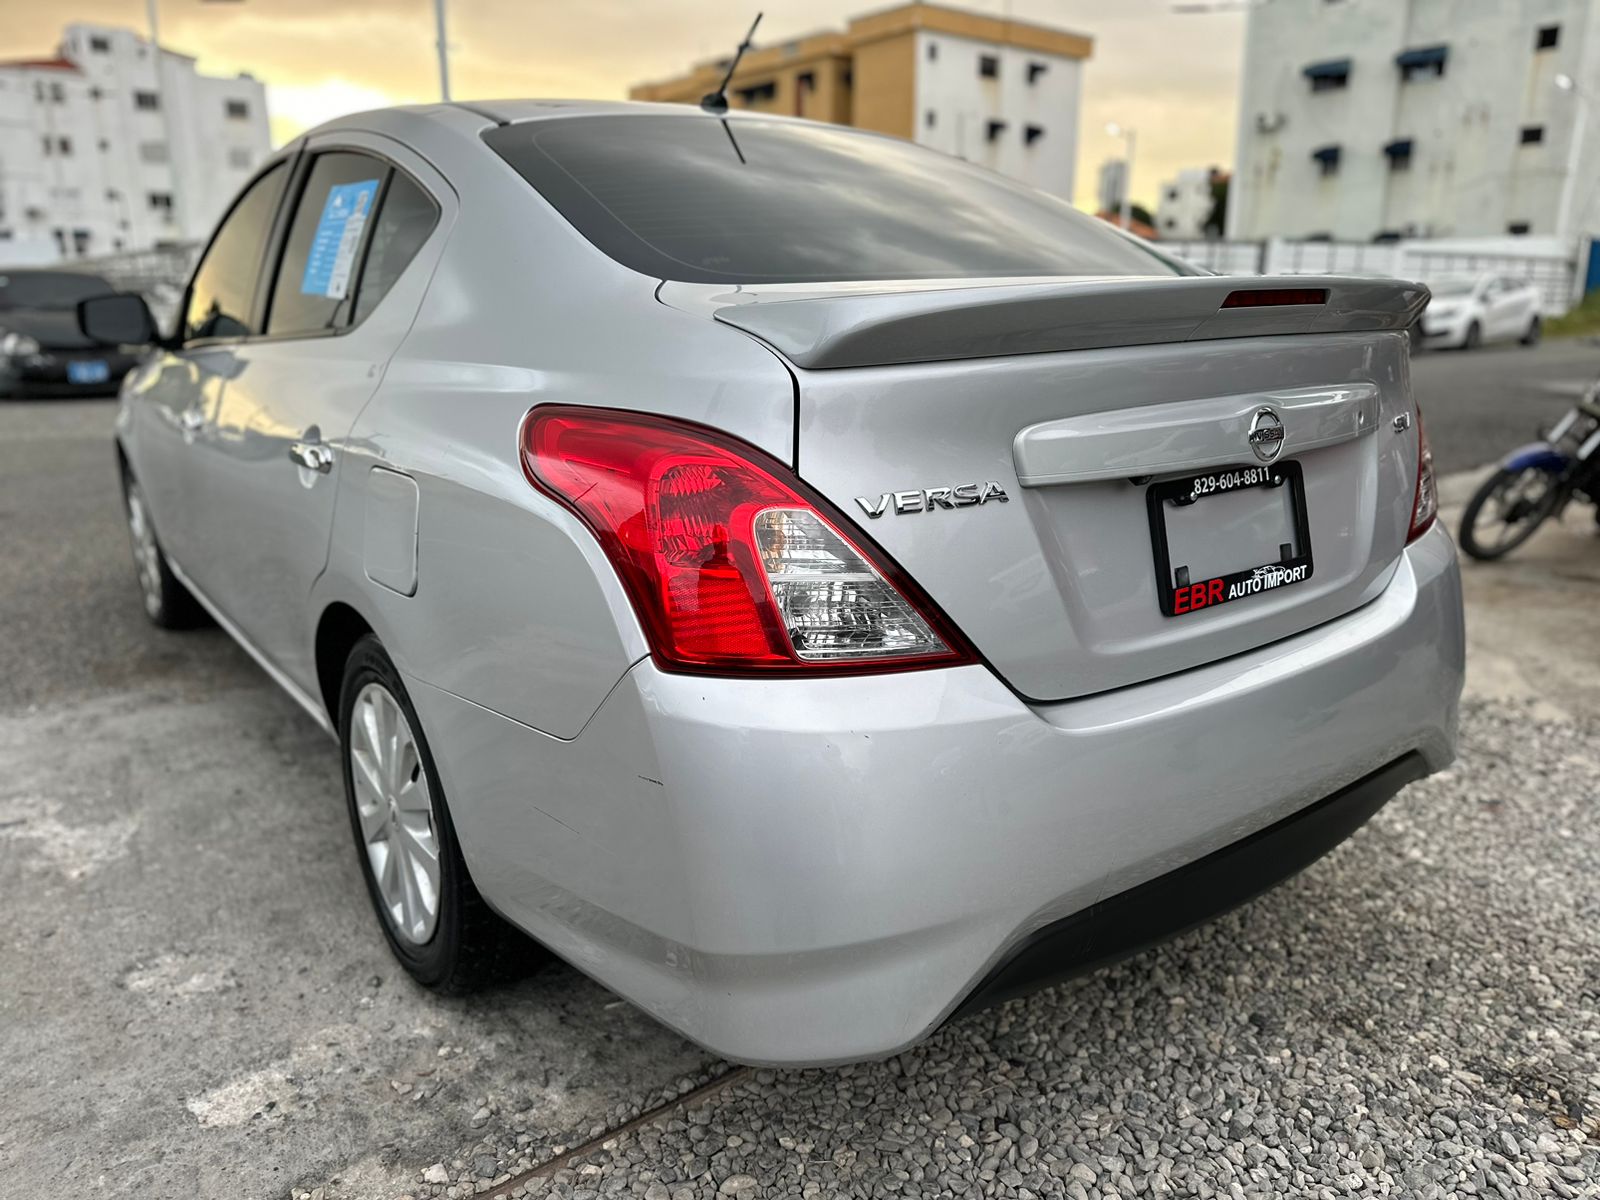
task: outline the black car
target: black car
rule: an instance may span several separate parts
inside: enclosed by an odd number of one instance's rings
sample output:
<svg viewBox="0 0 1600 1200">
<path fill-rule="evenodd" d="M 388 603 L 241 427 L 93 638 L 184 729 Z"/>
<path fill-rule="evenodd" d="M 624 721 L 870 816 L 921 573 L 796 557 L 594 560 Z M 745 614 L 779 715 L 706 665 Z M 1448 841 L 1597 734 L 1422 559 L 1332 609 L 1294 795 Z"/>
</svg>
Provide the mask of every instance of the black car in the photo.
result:
<svg viewBox="0 0 1600 1200">
<path fill-rule="evenodd" d="M 0 398 L 38 398 L 115 393 L 126 374 L 140 357 L 119 347 L 100 345 L 85 337 L 78 327 L 76 308 L 82 300 L 116 291 L 106 279 L 86 273 L 48 270 L 11 270 L 0 267 Z"/>
</svg>

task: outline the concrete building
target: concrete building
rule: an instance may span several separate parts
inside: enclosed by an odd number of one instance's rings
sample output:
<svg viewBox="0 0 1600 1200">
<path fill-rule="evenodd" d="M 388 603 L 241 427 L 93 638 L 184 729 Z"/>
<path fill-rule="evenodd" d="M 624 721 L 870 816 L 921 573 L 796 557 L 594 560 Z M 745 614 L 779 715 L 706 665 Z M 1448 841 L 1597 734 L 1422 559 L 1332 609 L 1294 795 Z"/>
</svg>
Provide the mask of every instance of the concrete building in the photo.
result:
<svg viewBox="0 0 1600 1200">
<path fill-rule="evenodd" d="M 228 79 L 199 75 L 191 57 L 153 46 L 130 30 L 90 25 L 69 25 L 56 58 L 0 62 L 0 264 L 39 264 L 203 239 L 270 147 L 264 87 L 248 76 Z"/>
<path fill-rule="evenodd" d="M 1197 239 L 1209 236 L 1221 236 L 1222 230 L 1207 231 L 1206 225 L 1215 205 L 1214 186 L 1226 180 L 1226 174 L 1215 167 L 1183 169 L 1172 179 L 1162 184 L 1156 217 L 1156 226 L 1161 237 L 1171 239 Z"/>
<path fill-rule="evenodd" d="M 1068 199 L 1072 195 L 1077 150 L 1082 64 L 1092 53 L 1091 39 L 1060 29 L 925 3 L 914 3 L 853 18 L 844 31 L 820 32 L 747 52 L 731 84 L 728 97 L 733 107 L 805 117 L 889 133 L 977 163 Z M 700 63 L 681 77 L 633 86 L 629 95 L 636 100 L 695 103 L 716 87 L 727 67 L 727 58 Z"/>
<path fill-rule="evenodd" d="M 1106 159 L 1099 166 L 1096 193 L 1097 211 L 1118 212 L 1128 188 L 1128 171 L 1126 159 Z"/>
<path fill-rule="evenodd" d="M 1296 237 L 1370 241 L 1404 236 L 1569 235 L 1600 223 L 1600 14 L 1598 0 L 1265 0 L 1248 12 L 1242 75 L 1236 167 L 1230 193 L 1228 235 L 1233 238 Z M 1557 86 L 1562 74 L 1578 81 L 1575 90 Z"/>
</svg>

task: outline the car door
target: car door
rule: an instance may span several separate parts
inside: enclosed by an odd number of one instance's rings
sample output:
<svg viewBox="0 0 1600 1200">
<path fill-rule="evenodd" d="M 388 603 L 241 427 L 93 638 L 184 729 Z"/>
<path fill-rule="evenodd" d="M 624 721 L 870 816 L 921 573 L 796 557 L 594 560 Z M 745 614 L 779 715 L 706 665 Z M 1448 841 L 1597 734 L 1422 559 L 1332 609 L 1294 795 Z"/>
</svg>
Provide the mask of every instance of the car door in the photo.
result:
<svg viewBox="0 0 1600 1200">
<path fill-rule="evenodd" d="M 134 426 L 124 441 L 165 553 L 204 590 L 217 573 L 202 552 L 208 500 L 198 486 L 194 449 L 197 437 L 218 409 L 227 379 L 237 371 L 236 346 L 253 331 L 255 292 L 271 226 L 291 172 L 287 158 L 269 166 L 243 190 L 220 224 L 196 268 L 177 315 L 171 347 L 157 352 L 128 382 L 126 410 Z"/>
<path fill-rule="evenodd" d="M 1499 341 L 1521 335 L 1523 301 L 1518 287 L 1502 277 L 1497 277 L 1492 281 L 1490 296 L 1490 335 Z"/>
<path fill-rule="evenodd" d="M 262 292 L 264 332 L 236 346 L 236 366 L 203 441 L 215 558 L 228 561 L 229 571 L 215 582 L 215 597 L 253 647 L 296 683 L 314 692 L 315 676 L 308 598 L 326 560 L 348 434 L 415 316 L 421 288 L 392 295 L 394 283 L 438 225 L 441 205 L 418 177 L 428 175 L 434 188 L 446 186 L 426 164 L 400 147 L 372 135 L 338 134 L 311 141 L 297 166 Z"/>
</svg>

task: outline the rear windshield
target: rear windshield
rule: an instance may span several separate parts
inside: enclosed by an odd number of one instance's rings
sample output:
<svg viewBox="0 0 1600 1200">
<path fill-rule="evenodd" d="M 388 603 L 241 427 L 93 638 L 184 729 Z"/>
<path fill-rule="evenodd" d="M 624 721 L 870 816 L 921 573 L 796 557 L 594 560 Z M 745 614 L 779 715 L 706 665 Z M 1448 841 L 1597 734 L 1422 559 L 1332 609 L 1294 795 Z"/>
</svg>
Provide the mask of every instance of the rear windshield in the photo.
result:
<svg viewBox="0 0 1600 1200">
<path fill-rule="evenodd" d="M 613 259 L 640 272 L 665 279 L 729 284 L 1046 275 L 1107 276 L 1195 274 L 1199 272 L 1128 239 L 1056 198 L 950 157 L 886 137 L 835 127 L 688 113 L 677 115 L 605 115 L 513 124 L 488 131 L 483 139 L 590 240 Z"/>
<path fill-rule="evenodd" d="M 7 272 L 0 269 L 0 309 L 61 309 L 73 307 L 81 300 L 110 293 L 114 290 L 104 279 L 83 273 L 30 271 Z"/>
</svg>

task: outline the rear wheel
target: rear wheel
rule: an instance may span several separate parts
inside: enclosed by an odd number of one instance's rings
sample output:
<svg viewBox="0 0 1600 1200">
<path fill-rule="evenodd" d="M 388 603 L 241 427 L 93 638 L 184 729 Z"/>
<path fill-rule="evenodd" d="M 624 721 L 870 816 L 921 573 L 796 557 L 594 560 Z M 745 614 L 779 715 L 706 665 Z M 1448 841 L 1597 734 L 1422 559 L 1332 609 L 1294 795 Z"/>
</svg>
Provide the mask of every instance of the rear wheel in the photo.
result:
<svg viewBox="0 0 1600 1200">
<path fill-rule="evenodd" d="M 1526 541 L 1555 508 L 1560 495 L 1554 475 L 1535 466 L 1518 470 L 1498 469 L 1474 494 L 1463 513 L 1458 539 L 1463 550 L 1475 559 L 1490 561 L 1502 557 Z"/>
<path fill-rule="evenodd" d="M 1473 321 L 1469 326 L 1464 338 L 1462 348 L 1466 350 L 1475 350 L 1481 345 L 1482 339 L 1481 328 L 1477 322 Z"/>
<path fill-rule="evenodd" d="M 172 630 L 193 628 L 206 622 L 206 614 L 190 592 L 173 574 L 158 541 L 141 489 L 129 471 L 123 471 L 123 483 L 125 506 L 134 563 L 146 615 L 157 626 Z"/>
<path fill-rule="evenodd" d="M 376 637 L 369 635 L 356 644 L 347 662 L 342 683 L 339 724 L 345 789 L 352 829 L 371 902 L 394 956 L 418 983 L 441 992 L 462 993 L 511 974 L 529 959 L 530 943 L 490 910 L 473 884 L 458 845 L 440 782 L 418 719 L 397 672 Z"/>
<path fill-rule="evenodd" d="M 1528 328 L 1520 340 L 1523 346 L 1534 346 L 1538 344 L 1542 335 L 1542 322 L 1540 317 L 1535 315 L 1532 319 Z"/>
</svg>

